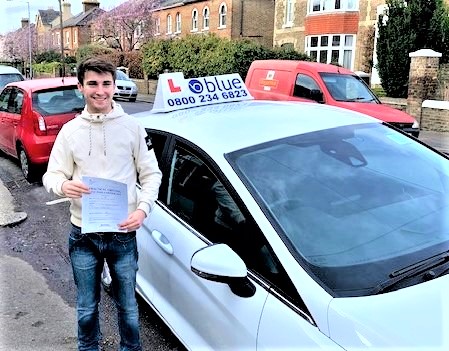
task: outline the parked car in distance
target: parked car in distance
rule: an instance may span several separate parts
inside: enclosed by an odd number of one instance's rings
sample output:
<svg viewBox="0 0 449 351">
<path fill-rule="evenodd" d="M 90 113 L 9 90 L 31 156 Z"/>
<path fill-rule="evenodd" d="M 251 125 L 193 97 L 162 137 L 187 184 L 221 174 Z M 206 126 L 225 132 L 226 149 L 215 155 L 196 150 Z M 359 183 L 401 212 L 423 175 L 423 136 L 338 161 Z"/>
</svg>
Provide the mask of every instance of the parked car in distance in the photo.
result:
<svg viewBox="0 0 449 351">
<path fill-rule="evenodd" d="M 56 136 L 64 123 L 74 118 L 85 106 L 84 98 L 77 88 L 77 78 L 73 77 L 37 79 L 10 83 L 6 86 L 0 95 L 0 150 L 18 159 L 24 176 L 28 180 L 33 182 L 40 173 L 41 167 L 46 165 Z"/>
<path fill-rule="evenodd" d="M 363 113 L 389 123 L 417 137 L 419 136 L 419 124 L 415 118 L 404 112 L 381 103 L 378 98 L 361 77 L 349 70 L 335 65 L 304 61 L 284 60 L 256 60 L 251 65 L 246 76 L 245 83 L 253 97 L 257 99 L 272 100 L 307 101 L 311 101 L 340 107 Z"/>
<path fill-rule="evenodd" d="M 147 131 L 164 177 L 155 206 L 137 233 L 139 268 L 137 272 L 137 291 L 156 311 L 189 350 L 367 350 L 448 351 L 448 346 L 449 280 L 449 158 L 387 123 L 350 110 L 316 103 L 253 100 L 238 74 L 184 79 L 182 73 L 160 74 L 153 110 L 133 115 Z"/>
<path fill-rule="evenodd" d="M 0 65 L 0 93 L 6 85 L 7 84 L 11 82 L 19 81 L 23 81 L 24 79 L 23 75 L 20 72 L 20 71 L 13 67 L 5 65 Z"/>
<path fill-rule="evenodd" d="M 114 98 L 126 99 L 131 102 L 135 102 L 137 97 L 138 91 L 137 85 L 131 80 L 127 74 L 122 71 L 117 69 L 116 72 L 116 87 L 114 95 Z"/>
</svg>

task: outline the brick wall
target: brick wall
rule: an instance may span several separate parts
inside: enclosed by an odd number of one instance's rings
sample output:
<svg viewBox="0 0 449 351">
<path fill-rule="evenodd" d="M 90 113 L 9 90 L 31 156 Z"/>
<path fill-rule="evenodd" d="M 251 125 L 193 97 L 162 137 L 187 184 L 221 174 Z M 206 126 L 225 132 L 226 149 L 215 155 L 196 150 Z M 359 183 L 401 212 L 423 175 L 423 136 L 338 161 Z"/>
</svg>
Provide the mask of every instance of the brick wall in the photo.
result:
<svg viewBox="0 0 449 351">
<path fill-rule="evenodd" d="M 436 94 L 434 98 L 436 100 L 440 100 L 449 101 L 449 64 L 442 64 L 439 66 L 438 77 L 438 84 Z"/>
<path fill-rule="evenodd" d="M 449 109 L 431 108 L 427 107 L 423 107 L 422 109 L 420 129 L 428 131 L 445 132 L 449 132 Z"/>
<path fill-rule="evenodd" d="M 320 14 L 321 15 L 310 16 L 306 17 L 305 23 L 306 31 L 305 35 L 315 35 L 339 33 L 352 34 L 357 34 L 358 29 L 359 17 L 358 12 L 344 12 L 342 13 Z"/>
<path fill-rule="evenodd" d="M 242 2 L 239 0 L 209 0 L 207 1 L 199 1 L 189 4 L 177 6 L 170 8 L 161 10 L 154 13 L 154 18 L 160 18 L 160 33 L 159 37 L 163 38 L 174 37 L 182 37 L 191 34 L 213 33 L 220 37 L 236 39 L 239 38 L 248 38 L 271 48 L 273 43 L 274 3 L 272 0 L 246 0 Z M 219 27 L 219 12 L 220 6 L 224 3 L 227 8 L 226 23 L 226 27 Z M 192 31 L 192 12 L 195 8 L 198 12 L 198 26 L 196 31 Z M 207 7 L 209 10 L 209 28 L 204 28 L 203 23 L 203 10 Z M 181 31 L 175 34 L 176 26 L 176 15 L 179 13 L 181 17 Z M 167 35 L 167 16 L 171 15 L 172 27 L 172 33 Z M 242 5 L 243 7 L 243 18 L 242 15 Z"/>
<path fill-rule="evenodd" d="M 144 94 L 146 94 L 155 95 L 157 86 L 157 80 L 135 79 L 132 79 L 136 84 L 138 88 L 139 93 Z"/>
<path fill-rule="evenodd" d="M 414 117 L 420 124 L 421 130 L 436 130 L 433 128 L 441 129 L 445 122 L 445 111 L 441 112 L 442 116 L 437 120 L 435 119 L 437 114 L 433 111 L 429 111 L 423 107 L 424 100 L 436 100 L 439 89 L 439 60 L 441 54 L 431 50 L 423 49 L 409 54 L 411 56 L 408 87 L 407 106 L 406 112 Z"/>
</svg>

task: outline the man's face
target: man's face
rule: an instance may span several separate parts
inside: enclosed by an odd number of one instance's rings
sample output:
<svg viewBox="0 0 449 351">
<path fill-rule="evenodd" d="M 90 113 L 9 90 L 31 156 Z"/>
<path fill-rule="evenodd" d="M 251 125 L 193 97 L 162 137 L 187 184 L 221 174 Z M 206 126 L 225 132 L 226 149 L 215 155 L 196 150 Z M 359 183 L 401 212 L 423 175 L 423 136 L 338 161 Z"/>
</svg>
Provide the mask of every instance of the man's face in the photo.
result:
<svg viewBox="0 0 449 351">
<path fill-rule="evenodd" d="M 108 114 L 112 109 L 112 101 L 115 88 L 115 84 L 111 73 L 99 73 L 92 71 L 86 71 L 83 85 L 78 83 L 78 88 L 84 96 L 86 103 L 88 112 L 93 113 L 99 113 Z"/>
</svg>

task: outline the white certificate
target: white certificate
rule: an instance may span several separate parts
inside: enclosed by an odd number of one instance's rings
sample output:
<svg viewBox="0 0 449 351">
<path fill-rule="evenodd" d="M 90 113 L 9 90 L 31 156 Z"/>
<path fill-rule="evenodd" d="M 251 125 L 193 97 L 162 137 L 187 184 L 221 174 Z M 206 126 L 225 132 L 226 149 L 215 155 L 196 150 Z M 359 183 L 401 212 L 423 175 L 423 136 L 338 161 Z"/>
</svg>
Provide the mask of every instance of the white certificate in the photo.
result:
<svg viewBox="0 0 449 351">
<path fill-rule="evenodd" d="M 126 230 L 119 230 L 118 225 L 128 217 L 128 207 L 127 184 L 107 179 L 92 177 L 87 177 L 83 176 L 82 181 L 90 188 L 90 194 L 82 194 L 82 233 L 99 232 L 126 232 Z"/>
</svg>

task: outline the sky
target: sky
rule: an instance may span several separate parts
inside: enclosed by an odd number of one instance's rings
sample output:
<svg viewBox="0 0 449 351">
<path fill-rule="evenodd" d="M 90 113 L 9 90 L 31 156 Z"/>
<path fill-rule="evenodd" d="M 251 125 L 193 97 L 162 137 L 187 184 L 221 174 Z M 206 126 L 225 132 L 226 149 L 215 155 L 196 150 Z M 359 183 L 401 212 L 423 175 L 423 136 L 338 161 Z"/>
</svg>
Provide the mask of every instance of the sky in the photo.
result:
<svg viewBox="0 0 449 351">
<path fill-rule="evenodd" d="M 35 18 L 39 9 L 43 10 L 52 7 L 55 11 L 59 11 L 59 0 L 0 0 L 0 14 L 2 14 L 0 22 L 0 34 L 6 34 L 6 33 L 20 28 L 22 18 L 28 18 L 28 2 L 30 7 L 30 11 L 31 23 L 35 23 Z M 99 0 L 100 6 L 103 9 L 107 11 L 125 2 L 127 0 Z M 82 2 L 85 0 L 67 0 L 71 5 L 71 11 L 74 16 L 82 11 L 83 7 Z"/>
</svg>

